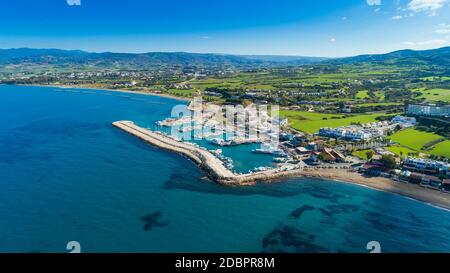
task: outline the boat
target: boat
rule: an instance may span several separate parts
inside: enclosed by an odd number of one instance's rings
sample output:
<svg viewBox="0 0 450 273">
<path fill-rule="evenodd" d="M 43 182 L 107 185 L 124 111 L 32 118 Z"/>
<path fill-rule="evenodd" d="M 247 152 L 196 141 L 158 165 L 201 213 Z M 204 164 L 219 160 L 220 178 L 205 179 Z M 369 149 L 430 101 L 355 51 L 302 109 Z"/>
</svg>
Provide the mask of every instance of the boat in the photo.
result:
<svg viewBox="0 0 450 273">
<path fill-rule="evenodd" d="M 287 161 L 287 158 L 283 157 L 277 157 L 273 159 L 273 162 L 279 163 L 283 163 Z"/>
<path fill-rule="evenodd" d="M 254 168 L 255 173 L 256 172 L 259 172 L 266 171 L 270 169 L 269 167 L 258 167 Z"/>
</svg>

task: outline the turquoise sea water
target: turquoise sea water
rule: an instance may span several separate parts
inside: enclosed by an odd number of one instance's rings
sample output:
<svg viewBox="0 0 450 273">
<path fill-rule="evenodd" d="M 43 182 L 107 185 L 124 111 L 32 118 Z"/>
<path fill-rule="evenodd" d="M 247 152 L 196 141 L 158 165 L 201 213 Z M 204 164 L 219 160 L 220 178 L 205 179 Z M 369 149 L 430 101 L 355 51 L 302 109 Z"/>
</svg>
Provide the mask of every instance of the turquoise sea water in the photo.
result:
<svg viewBox="0 0 450 273">
<path fill-rule="evenodd" d="M 143 126 L 154 127 L 154 122 L 168 116 L 173 106 L 184 102 L 164 98 L 104 91 L 32 87 L 0 86 L 0 252 L 68 252 L 65 248 L 68 241 L 79 241 L 83 252 L 353 252 L 366 252 L 367 241 L 379 241 L 383 252 L 450 252 L 450 212 L 396 195 L 338 182 L 304 179 L 295 179 L 273 184 L 262 184 L 252 187 L 230 188 L 219 186 L 205 179 L 195 165 L 183 157 L 154 148 L 112 127 L 111 122 L 119 120 L 132 120 Z M 235 158 L 235 165 L 242 170 L 258 166 L 260 161 L 269 163 L 271 159 L 254 157 L 248 151 L 251 147 L 240 148 L 223 152 Z"/>
</svg>

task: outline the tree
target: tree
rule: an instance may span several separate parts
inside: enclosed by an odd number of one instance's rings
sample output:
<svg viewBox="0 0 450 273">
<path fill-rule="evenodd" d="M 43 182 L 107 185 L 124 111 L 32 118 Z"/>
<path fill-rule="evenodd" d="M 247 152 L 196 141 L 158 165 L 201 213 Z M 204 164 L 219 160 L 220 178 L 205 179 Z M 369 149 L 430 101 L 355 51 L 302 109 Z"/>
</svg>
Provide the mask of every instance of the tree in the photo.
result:
<svg viewBox="0 0 450 273">
<path fill-rule="evenodd" d="M 375 154 L 373 150 L 371 149 L 372 150 L 368 150 L 366 153 L 367 159 L 370 160 L 373 158 L 374 154 Z"/>
<path fill-rule="evenodd" d="M 395 158 L 390 154 L 387 154 L 383 155 L 380 161 L 384 164 L 386 168 L 390 169 L 394 169 L 397 166 Z"/>
<path fill-rule="evenodd" d="M 246 107 L 252 104 L 253 102 L 252 101 L 248 99 L 244 99 L 242 103 L 244 107 Z"/>
</svg>

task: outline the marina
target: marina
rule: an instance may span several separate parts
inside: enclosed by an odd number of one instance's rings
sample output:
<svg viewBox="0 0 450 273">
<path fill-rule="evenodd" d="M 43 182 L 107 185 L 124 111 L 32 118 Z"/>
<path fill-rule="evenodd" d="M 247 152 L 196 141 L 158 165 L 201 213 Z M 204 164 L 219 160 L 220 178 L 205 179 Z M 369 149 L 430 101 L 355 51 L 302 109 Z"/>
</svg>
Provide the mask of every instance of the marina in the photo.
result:
<svg viewBox="0 0 450 273">
<path fill-rule="evenodd" d="M 188 142 L 182 142 L 162 133 L 153 131 L 139 127 L 130 121 L 119 121 L 112 124 L 114 126 L 151 144 L 157 147 L 177 153 L 187 157 L 193 161 L 203 169 L 204 169 L 209 177 L 216 182 L 223 184 L 233 184 L 237 185 L 244 184 L 251 184 L 256 181 L 267 180 L 296 175 L 303 167 L 302 163 L 294 164 L 290 164 L 286 163 L 276 168 L 257 167 L 254 172 L 244 174 L 235 174 L 230 169 L 233 164 L 231 160 L 227 159 L 223 161 L 219 159 L 220 154 L 217 150 L 213 153 L 203 148 Z"/>
</svg>

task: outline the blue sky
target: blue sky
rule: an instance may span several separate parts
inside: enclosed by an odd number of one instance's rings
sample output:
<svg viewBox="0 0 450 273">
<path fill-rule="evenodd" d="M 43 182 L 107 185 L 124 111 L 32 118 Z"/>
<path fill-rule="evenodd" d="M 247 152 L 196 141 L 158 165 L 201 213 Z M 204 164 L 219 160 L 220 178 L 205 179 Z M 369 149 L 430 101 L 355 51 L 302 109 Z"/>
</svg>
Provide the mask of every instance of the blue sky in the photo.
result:
<svg viewBox="0 0 450 273">
<path fill-rule="evenodd" d="M 125 52 L 173 51 L 250 54 L 302 55 L 309 56 L 346 56 L 369 53 L 382 53 L 405 48 L 426 49 L 450 45 L 450 0 L 263 0 L 89 0 L 3 0 L 0 12 L 0 48 L 23 47 L 77 49 L 100 52 L 104 51 Z"/>
</svg>

